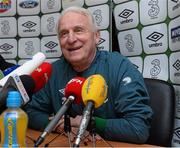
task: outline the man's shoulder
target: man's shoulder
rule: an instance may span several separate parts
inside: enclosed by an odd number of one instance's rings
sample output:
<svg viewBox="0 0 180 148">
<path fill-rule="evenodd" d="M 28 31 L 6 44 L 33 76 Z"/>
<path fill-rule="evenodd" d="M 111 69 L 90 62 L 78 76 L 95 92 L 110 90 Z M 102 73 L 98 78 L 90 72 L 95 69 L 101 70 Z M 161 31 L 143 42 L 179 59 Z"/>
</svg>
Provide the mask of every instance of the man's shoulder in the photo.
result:
<svg viewBox="0 0 180 148">
<path fill-rule="evenodd" d="M 56 61 L 52 62 L 53 67 L 59 67 L 64 66 L 62 65 L 66 63 L 66 62 L 64 58 L 65 57 L 59 57 Z"/>
<path fill-rule="evenodd" d="M 122 60 L 126 59 L 126 57 L 120 54 L 120 53 L 116 51 L 110 52 L 112 51 L 99 51 L 101 56 L 102 57 L 107 59 L 111 61 L 117 61 L 121 62 Z"/>
</svg>

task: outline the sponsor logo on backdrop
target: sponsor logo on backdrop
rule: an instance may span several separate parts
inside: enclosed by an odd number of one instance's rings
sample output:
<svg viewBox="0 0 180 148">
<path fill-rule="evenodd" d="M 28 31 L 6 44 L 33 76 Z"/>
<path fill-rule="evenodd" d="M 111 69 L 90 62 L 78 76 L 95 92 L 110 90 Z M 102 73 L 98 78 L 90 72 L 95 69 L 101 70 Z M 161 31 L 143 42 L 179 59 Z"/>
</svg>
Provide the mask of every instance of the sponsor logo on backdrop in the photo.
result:
<svg viewBox="0 0 180 148">
<path fill-rule="evenodd" d="M 180 139 L 180 127 L 179 127 L 174 130 L 174 134 Z"/>
<path fill-rule="evenodd" d="M 37 1 L 33 0 L 25 0 L 21 2 L 20 1 L 19 5 L 21 8 L 25 8 L 26 9 L 30 8 L 34 8 L 38 6 L 39 4 Z"/>
<path fill-rule="evenodd" d="M 48 10 L 49 9 L 53 9 L 55 5 L 55 0 L 48 0 L 47 3 Z"/>
<path fill-rule="evenodd" d="M 179 0 L 170 0 L 173 2 L 178 3 Z"/>
<path fill-rule="evenodd" d="M 38 24 L 34 23 L 35 22 L 29 21 L 22 24 L 23 27 L 27 28 L 26 30 L 23 30 L 23 32 L 35 32 L 36 31 L 36 29 L 31 29 Z M 27 30 L 28 29 L 28 30 Z"/>
<path fill-rule="evenodd" d="M 51 49 L 55 48 L 58 44 L 52 41 L 51 41 L 46 44 L 44 45 L 48 48 Z"/>
<path fill-rule="evenodd" d="M 133 51 L 134 47 L 135 43 L 134 43 L 132 34 L 127 34 L 127 36 L 126 34 L 124 38 L 127 42 L 125 44 L 126 47 L 129 52 L 133 52 L 134 50 Z"/>
<path fill-rule="evenodd" d="M 149 45 L 150 48 L 155 47 L 157 47 L 162 46 L 162 42 L 158 43 L 156 42 L 159 41 L 164 35 L 162 33 L 156 32 L 151 33 L 149 36 L 148 36 L 145 38 L 156 43 L 150 44 Z"/>
<path fill-rule="evenodd" d="M 99 40 L 98 44 L 96 45 L 99 47 L 96 47 L 100 50 L 102 50 L 106 47 L 102 46 L 101 46 L 106 40 L 101 37 Z"/>
<path fill-rule="evenodd" d="M 177 60 L 176 61 L 173 65 L 173 66 L 178 72 L 180 69 L 180 60 L 179 59 Z"/>
<path fill-rule="evenodd" d="M 172 10 L 175 11 L 175 10 L 180 8 L 180 3 L 179 3 L 173 7 Z"/>
<path fill-rule="evenodd" d="M 160 74 L 161 70 L 160 64 L 160 60 L 158 59 L 154 59 L 151 63 L 153 66 L 154 67 L 150 69 L 150 74 L 152 77 L 153 78 L 157 78 L 158 74 Z"/>
<path fill-rule="evenodd" d="M 173 63 L 173 67 L 176 69 L 177 73 L 176 71 L 174 74 L 175 77 L 179 77 L 180 76 L 180 72 L 178 72 L 180 69 L 180 60 L 178 60 L 180 59 L 176 60 L 174 64 Z"/>
<path fill-rule="evenodd" d="M 11 5 L 11 0 L 0 0 L 0 13 L 3 13 L 9 10 L 10 9 L 12 4 Z"/>
<path fill-rule="evenodd" d="M 171 29 L 171 38 L 173 43 L 175 43 L 179 41 L 180 41 L 180 26 L 176 27 Z"/>
<path fill-rule="evenodd" d="M 97 45 L 100 45 L 105 42 L 105 39 L 101 38 L 100 39 Z"/>
<path fill-rule="evenodd" d="M 0 45 L 0 49 L 5 50 L 3 51 L 7 51 L 13 48 L 13 46 L 7 43 L 3 43 L 5 44 Z"/>
<path fill-rule="evenodd" d="M 32 55 L 32 53 L 33 53 L 35 49 L 34 48 L 33 41 L 28 41 L 26 42 L 25 43 L 25 47 L 26 45 L 25 50 L 26 54 L 28 55 Z"/>
<path fill-rule="evenodd" d="M 94 11 L 93 14 L 97 25 L 100 26 L 102 21 L 102 11 L 99 9 L 98 9 Z"/>
<path fill-rule="evenodd" d="M 124 9 L 118 16 L 124 19 L 126 19 L 126 20 L 119 22 L 122 24 L 133 22 L 133 19 L 132 18 L 128 19 L 134 12 L 133 10 L 128 9 Z"/>
<path fill-rule="evenodd" d="M 46 53 L 53 53 L 58 51 L 53 49 L 54 48 L 57 46 L 58 46 L 58 44 L 52 41 L 49 41 L 49 42 L 45 44 L 45 48 L 46 47 L 51 50 L 46 50 Z"/>
<path fill-rule="evenodd" d="M 150 0 L 148 3 L 148 4 L 150 7 L 149 11 L 148 9 L 148 14 L 151 18 L 152 19 L 158 18 L 157 17 L 160 11 L 160 9 L 158 5 L 159 1 L 158 3 L 158 0 Z"/>
<path fill-rule="evenodd" d="M 77 0 L 75 0 L 62 0 L 65 2 L 73 2 Z"/>
<path fill-rule="evenodd" d="M 47 28 L 48 32 L 53 32 L 53 31 L 55 27 L 55 18 L 54 17 L 50 17 L 47 19 L 48 25 L 47 23 Z"/>
<path fill-rule="evenodd" d="M 172 0 L 172 2 L 173 2 L 177 5 L 173 6 L 172 10 L 174 11 L 180 7 L 180 3 L 178 3 L 180 0 Z"/>
<path fill-rule="evenodd" d="M 5 44 L 0 45 L 0 49 L 4 51 L 2 52 L 0 52 L 0 54 L 12 54 L 12 51 L 10 51 L 13 47 L 13 46 L 7 43 L 3 43 Z"/>
<path fill-rule="evenodd" d="M 9 22 L 8 20 L 5 20 L 1 22 L 2 28 L 1 26 L 1 31 L 3 34 L 4 35 L 8 35 L 10 31 L 10 27 Z"/>
</svg>

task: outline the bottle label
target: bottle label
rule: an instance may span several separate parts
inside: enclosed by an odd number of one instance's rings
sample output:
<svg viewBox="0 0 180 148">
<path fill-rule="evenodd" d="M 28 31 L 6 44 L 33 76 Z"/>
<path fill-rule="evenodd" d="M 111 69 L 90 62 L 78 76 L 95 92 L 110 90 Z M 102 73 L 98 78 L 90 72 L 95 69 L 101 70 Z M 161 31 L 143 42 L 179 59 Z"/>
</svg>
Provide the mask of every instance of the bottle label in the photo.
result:
<svg viewBox="0 0 180 148">
<path fill-rule="evenodd" d="M 12 112 L 10 113 L 5 113 L 4 120 L 4 126 L 5 132 L 4 130 L 5 136 L 5 140 L 3 146 L 6 147 L 18 147 L 17 140 L 17 128 L 16 130 L 17 124 L 16 126 L 17 122 L 17 114 L 16 112 Z"/>
</svg>

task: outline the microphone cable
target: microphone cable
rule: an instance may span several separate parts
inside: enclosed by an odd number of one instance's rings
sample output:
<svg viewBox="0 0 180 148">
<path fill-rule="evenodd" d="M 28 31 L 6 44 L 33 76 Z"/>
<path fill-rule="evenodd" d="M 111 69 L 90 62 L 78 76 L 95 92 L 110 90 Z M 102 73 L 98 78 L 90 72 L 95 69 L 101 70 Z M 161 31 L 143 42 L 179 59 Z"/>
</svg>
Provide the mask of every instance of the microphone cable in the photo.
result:
<svg viewBox="0 0 180 148">
<path fill-rule="evenodd" d="M 50 143 L 51 145 L 51 141 L 52 142 L 57 138 L 60 136 L 61 136 L 65 133 L 63 132 L 61 133 L 60 133 L 50 140 L 49 142 L 44 145 L 44 147 L 48 147 Z"/>
<path fill-rule="evenodd" d="M 95 139 L 96 134 L 95 121 L 95 117 L 91 116 L 89 124 L 87 127 L 87 129 L 92 137 L 92 141 L 93 147 L 96 147 L 96 137 Z"/>
<path fill-rule="evenodd" d="M 71 137 L 71 127 L 70 116 L 67 111 L 64 116 L 64 130 L 66 134 L 67 132 L 68 139 L 69 147 L 72 147 L 71 140 L 72 142 Z"/>
<path fill-rule="evenodd" d="M 50 140 L 48 140 L 48 142 L 40 146 L 41 147 L 49 147 L 49 144 L 51 148 L 51 145 L 50 144 L 54 141 L 60 136 L 64 136 L 67 137 L 67 136 L 63 130 L 63 132 L 61 131 L 59 132 L 55 132 L 55 136 Z M 81 147 L 86 147 L 90 144 L 87 143 L 91 142 L 91 138 L 90 140 L 89 135 L 84 136 L 82 139 L 82 143 L 85 145 Z M 36 142 L 36 138 L 35 140 L 34 137 L 30 136 L 31 135 L 26 134 L 26 138 L 31 140 L 33 143 L 31 146 L 33 147 Z M 105 147 L 109 147 L 113 148 L 114 146 L 110 143 L 102 138 L 101 137 L 102 142 L 103 142 L 108 145 Z M 71 132 L 75 137 L 76 133 L 75 132 L 71 131 Z M 84 140 L 87 139 L 87 141 Z M 31 143 L 29 142 L 28 142 L 29 144 Z"/>
</svg>

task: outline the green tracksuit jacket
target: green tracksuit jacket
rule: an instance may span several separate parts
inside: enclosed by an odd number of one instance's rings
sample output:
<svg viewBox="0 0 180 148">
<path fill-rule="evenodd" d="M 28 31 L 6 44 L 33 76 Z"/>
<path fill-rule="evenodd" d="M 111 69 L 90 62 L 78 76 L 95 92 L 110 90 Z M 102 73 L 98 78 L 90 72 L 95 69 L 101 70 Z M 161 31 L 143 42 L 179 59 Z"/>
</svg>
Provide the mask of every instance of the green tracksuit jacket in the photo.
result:
<svg viewBox="0 0 180 148">
<path fill-rule="evenodd" d="M 89 68 L 82 73 L 78 73 L 72 69 L 69 63 L 62 57 L 60 59 L 53 63 L 53 68 L 52 75 L 50 79 L 43 89 L 37 93 L 33 95 L 32 100 L 25 108 L 26 112 L 28 113 L 29 119 L 29 126 L 34 129 L 43 130 L 47 125 L 49 121 L 48 119 L 49 115 L 54 114 L 59 110 L 62 105 L 62 98 L 64 95 L 64 89 L 68 81 L 76 76 L 80 76 L 86 78 L 94 74 L 98 74 L 102 75 L 105 79 L 107 83 L 108 87 L 108 95 L 106 101 L 99 108 L 95 109 L 94 113 L 97 133 L 107 140 L 124 141 L 129 142 L 142 143 L 146 142 L 149 135 L 150 122 L 152 117 L 152 111 L 149 105 L 149 97 L 141 74 L 127 58 L 123 56 L 116 52 L 97 51 L 96 56 L 93 62 Z M 74 115 L 78 114 L 82 114 L 83 109 L 83 105 L 78 105 L 72 104 L 72 111 Z"/>
</svg>

